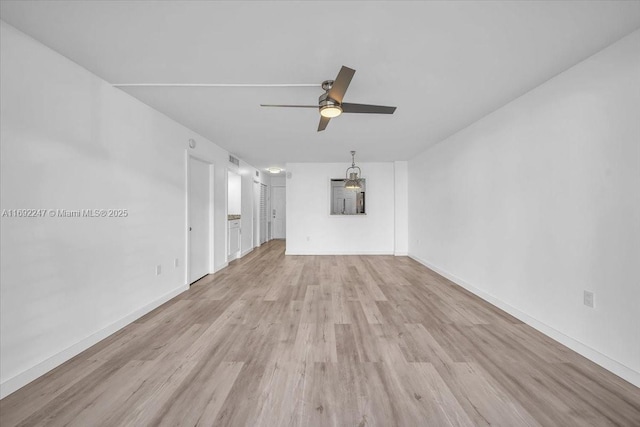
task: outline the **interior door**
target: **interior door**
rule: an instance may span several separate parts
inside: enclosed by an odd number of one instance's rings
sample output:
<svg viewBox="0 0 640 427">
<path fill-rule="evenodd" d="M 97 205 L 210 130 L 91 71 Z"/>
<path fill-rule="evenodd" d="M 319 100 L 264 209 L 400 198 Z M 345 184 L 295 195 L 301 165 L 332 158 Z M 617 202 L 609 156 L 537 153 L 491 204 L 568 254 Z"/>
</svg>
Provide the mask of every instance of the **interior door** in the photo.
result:
<svg viewBox="0 0 640 427">
<path fill-rule="evenodd" d="M 188 228 L 189 236 L 189 283 L 193 283 L 204 276 L 210 273 L 211 260 L 210 227 L 210 220 L 212 216 L 211 203 L 211 178 L 210 164 L 194 158 L 189 157 L 189 224 Z"/>
<path fill-rule="evenodd" d="M 273 234 L 273 239 L 286 239 L 286 187 L 272 187 L 272 212 Z"/>
</svg>

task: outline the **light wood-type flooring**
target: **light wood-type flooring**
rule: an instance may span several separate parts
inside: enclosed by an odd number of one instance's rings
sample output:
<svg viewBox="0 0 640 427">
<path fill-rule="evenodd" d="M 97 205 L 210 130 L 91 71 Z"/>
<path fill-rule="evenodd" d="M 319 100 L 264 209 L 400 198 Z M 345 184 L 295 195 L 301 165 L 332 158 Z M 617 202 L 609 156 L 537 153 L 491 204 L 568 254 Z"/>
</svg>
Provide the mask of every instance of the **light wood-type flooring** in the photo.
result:
<svg viewBox="0 0 640 427">
<path fill-rule="evenodd" d="M 0 425 L 139 426 L 396 426 L 640 426 L 640 390 L 408 258 L 388 256 L 284 256 L 284 242 L 273 240 L 216 274 L 200 280 L 187 291 L 0 402 Z"/>
</svg>

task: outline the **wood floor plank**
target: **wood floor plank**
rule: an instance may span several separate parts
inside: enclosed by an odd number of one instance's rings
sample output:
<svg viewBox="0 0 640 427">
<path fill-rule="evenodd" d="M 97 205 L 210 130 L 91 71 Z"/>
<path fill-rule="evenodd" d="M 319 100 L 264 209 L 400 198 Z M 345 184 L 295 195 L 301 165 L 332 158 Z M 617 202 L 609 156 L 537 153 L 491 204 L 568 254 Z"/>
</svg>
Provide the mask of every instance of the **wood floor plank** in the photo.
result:
<svg viewBox="0 0 640 427">
<path fill-rule="evenodd" d="M 131 419 L 129 424 L 133 426 L 140 425 L 183 426 L 209 425 L 210 420 L 215 420 L 232 387 L 244 364 L 243 362 L 222 362 L 211 374 L 200 378 L 200 382 L 196 383 L 190 381 L 188 387 L 183 387 L 177 392 L 172 393 L 161 407 L 145 407 L 145 412 L 141 413 L 136 417 Z"/>
<path fill-rule="evenodd" d="M 96 360 L 76 357 L 57 369 L 47 374 L 21 389 L 22 393 L 14 393 L 0 400 L 0 425 L 15 425 L 31 415 L 40 411 L 43 407 L 62 394 L 74 386 L 104 364 L 105 360 Z M 28 394 L 29 398 L 25 400 L 24 396 Z"/>
<path fill-rule="evenodd" d="M 284 241 L 271 241 L 219 272 L 197 281 L 190 289 L 28 385 L 0 401 L 0 426 L 196 426 L 490 426 L 640 426 L 640 390 L 407 257 L 381 256 L 284 256 Z"/>
<path fill-rule="evenodd" d="M 503 426 L 526 426 L 535 427 L 540 425 L 517 400 L 515 400 L 506 392 L 489 380 L 480 368 L 471 363 L 457 363 L 450 366 L 455 378 L 450 382 L 457 385 L 459 400 L 468 400 L 477 414 L 490 425 Z"/>
<path fill-rule="evenodd" d="M 305 361 L 301 362 L 288 362 L 275 362 L 266 366 L 262 380 L 258 386 L 259 395 L 253 412 L 249 418 L 247 425 L 266 427 L 280 425 L 299 425 L 302 414 L 304 388 L 307 379 L 306 374 L 306 368 L 309 363 Z"/>
<path fill-rule="evenodd" d="M 413 369 L 409 372 L 412 374 L 409 378 L 412 388 L 410 392 L 416 401 L 420 402 L 424 405 L 427 405 L 435 407 L 429 411 L 437 411 L 443 419 L 453 426 L 478 426 L 477 422 L 473 421 L 458 399 L 453 393 L 448 385 L 431 363 L 415 363 L 410 365 Z"/>
</svg>

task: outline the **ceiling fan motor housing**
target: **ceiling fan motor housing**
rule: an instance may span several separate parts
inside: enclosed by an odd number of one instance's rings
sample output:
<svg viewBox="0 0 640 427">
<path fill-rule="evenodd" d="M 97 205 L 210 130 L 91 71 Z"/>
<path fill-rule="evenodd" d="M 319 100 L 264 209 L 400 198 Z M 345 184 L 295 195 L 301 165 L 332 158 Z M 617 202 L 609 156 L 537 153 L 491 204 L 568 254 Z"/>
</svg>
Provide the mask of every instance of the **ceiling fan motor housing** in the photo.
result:
<svg viewBox="0 0 640 427">
<path fill-rule="evenodd" d="M 334 81 L 335 80 L 324 80 L 322 84 L 322 89 L 326 91 L 327 92 L 333 87 Z"/>
<path fill-rule="evenodd" d="M 341 104 L 339 103 L 328 96 L 328 92 L 323 93 L 319 98 L 319 107 L 321 108 L 327 106 L 338 106 Z"/>
</svg>

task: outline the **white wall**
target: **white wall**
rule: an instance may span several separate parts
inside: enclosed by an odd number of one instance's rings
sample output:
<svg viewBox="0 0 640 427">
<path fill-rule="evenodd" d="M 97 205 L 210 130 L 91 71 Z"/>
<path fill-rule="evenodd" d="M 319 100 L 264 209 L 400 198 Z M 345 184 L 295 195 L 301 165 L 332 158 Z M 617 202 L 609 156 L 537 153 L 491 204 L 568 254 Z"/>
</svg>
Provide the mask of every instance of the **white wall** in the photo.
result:
<svg viewBox="0 0 640 427">
<path fill-rule="evenodd" d="M 636 32 L 558 76 L 437 145 L 409 162 L 409 215 L 410 254 L 632 382 L 640 386 L 640 65 L 640 32 Z M 583 306 L 584 289 L 595 292 L 596 308 L 592 309 Z"/>
<path fill-rule="evenodd" d="M 408 211 L 409 207 L 408 176 L 408 161 L 394 161 L 394 195 L 395 217 L 395 229 L 394 254 L 397 256 L 406 256 L 408 253 Z"/>
<path fill-rule="evenodd" d="M 241 175 L 235 172 L 228 171 L 228 214 L 233 215 L 241 215 L 242 199 L 242 180 Z"/>
<path fill-rule="evenodd" d="M 285 176 L 272 176 L 271 179 L 271 186 L 286 186 L 286 180 Z"/>
<path fill-rule="evenodd" d="M 197 147 L 190 153 L 215 163 L 214 209 L 214 258 L 216 270 L 226 265 L 226 186 L 228 155 L 226 151 L 98 78 L 82 68 L 4 23 L 0 22 L 1 145 L 1 209 L 128 209 L 127 218 L 2 218 L 0 282 L 1 396 L 7 394 L 59 364 L 173 296 L 186 289 L 185 255 L 186 251 L 186 153 L 189 138 L 196 139 Z M 156 277 L 155 266 L 162 265 L 162 274 Z M 174 268 L 174 258 L 179 258 L 179 267 Z"/>
<path fill-rule="evenodd" d="M 287 173 L 291 173 L 291 178 L 287 179 L 286 205 L 287 231 L 286 254 L 394 254 L 394 166 L 392 162 L 384 163 L 359 163 L 366 181 L 366 215 L 358 216 L 346 216 L 330 215 L 330 178 L 343 178 L 348 164 L 344 163 L 288 163 L 286 167 Z"/>
</svg>

